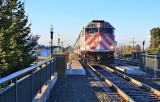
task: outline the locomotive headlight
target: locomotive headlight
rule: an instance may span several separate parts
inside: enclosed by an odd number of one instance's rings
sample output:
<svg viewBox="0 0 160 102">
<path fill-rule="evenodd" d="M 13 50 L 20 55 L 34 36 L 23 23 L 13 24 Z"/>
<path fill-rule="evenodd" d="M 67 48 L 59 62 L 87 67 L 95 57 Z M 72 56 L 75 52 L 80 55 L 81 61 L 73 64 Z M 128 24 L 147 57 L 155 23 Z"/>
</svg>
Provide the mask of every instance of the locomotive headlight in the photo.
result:
<svg viewBox="0 0 160 102">
<path fill-rule="evenodd" d="M 99 37 L 99 41 L 103 40 L 102 39 L 100 35 Z"/>
<path fill-rule="evenodd" d="M 87 51 L 89 48 L 89 46 L 86 46 Z"/>
<path fill-rule="evenodd" d="M 82 51 L 85 49 L 82 47 L 81 50 Z"/>
<path fill-rule="evenodd" d="M 115 47 L 111 46 L 109 47 L 112 49 Z"/>
</svg>

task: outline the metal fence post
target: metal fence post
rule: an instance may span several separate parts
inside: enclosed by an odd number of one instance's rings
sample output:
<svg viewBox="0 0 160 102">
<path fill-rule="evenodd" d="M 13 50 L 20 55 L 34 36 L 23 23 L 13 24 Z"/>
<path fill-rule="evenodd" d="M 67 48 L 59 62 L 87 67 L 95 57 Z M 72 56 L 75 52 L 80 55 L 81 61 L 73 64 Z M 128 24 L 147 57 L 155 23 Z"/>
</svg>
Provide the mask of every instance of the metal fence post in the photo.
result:
<svg viewBox="0 0 160 102">
<path fill-rule="evenodd" d="M 157 56 L 155 56 L 155 69 L 154 67 L 155 73 L 154 72 L 155 76 L 154 74 L 155 78 L 157 78 L 157 72 L 156 74 L 157 68 Z"/>
<path fill-rule="evenodd" d="M 45 63 L 46 67 L 46 86 L 48 83 L 47 84 L 48 79 L 48 63 L 47 62 Z"/>
<path fill-rule="evenodd" d="M 33 99 L 33 69 L 31 72 L 31 99 Z"/>
<path fill-rule="evenodd" d="M 51 73 L 52 65 L 52 59 L 50 62 L 50 76 L 49 80 L 51 80 L 52 72 Z"/>
<path fill-rule="evenodd" d="M 54 61 L 53 65 L 54 63 L 53 67 L 54 66 L 53 74 L 54 74 L 56 69 L 55 70 L 56 66 L 56 61 Z"/>
<path fill-rule="evenodd" d="M 42 74 L 41 76 L 42 72 L 42 64 L 40 67 L 40 85 L 41 87 L 42 79 Z M 40 89 L 39 93 L 41 93 L 42 90 Z"/>
<path fill-rule="evenodd" d="M 18 99 L 17 94 L 18 96 L 17 91 L 17 79 L 16 77 L 13 81 L 13 82 L 15 85 L 15 102 L 18 102 L 18 100 L 17 97 Z"/>
</svg>

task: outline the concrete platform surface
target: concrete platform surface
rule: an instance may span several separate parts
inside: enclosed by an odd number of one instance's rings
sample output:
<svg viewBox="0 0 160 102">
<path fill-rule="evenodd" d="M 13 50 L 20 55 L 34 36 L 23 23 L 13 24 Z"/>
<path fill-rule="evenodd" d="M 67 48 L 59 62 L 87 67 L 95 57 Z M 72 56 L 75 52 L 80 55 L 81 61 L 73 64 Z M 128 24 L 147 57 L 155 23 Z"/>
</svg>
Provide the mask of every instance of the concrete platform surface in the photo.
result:
<svg viewBox="0 0 160 102">
<path fill-rule="evenodd" d="M 140 70 L 138 69 L 140 68 L 136 68 L 133 66 L 134 67 L 130 66 L 116 66 L 115 68 L 128 74 L 137 74 L 141 75 L 142 74 L 146 74 Z"/>
<path fill-rule="evenodd" d="M 69 63 L 67 63 L 67 66 L 66 75 L 86 75 L 86 72 L 83 67 L 80 63 L 79 60 L 81 59 L 77 58 L 74 54 L 71 54 L 69 59 Z"/>
<path fill-rule="evenodd" d="M 84 69 L 80 63 L 79 60 L 81 59 L 75 58 L 74 59 L 70 59 L 68 64 L 67 65 L 67 69 Z"/>
<path fill-rule="evenodd" d="M 86 70 L 87 74 L 85 76 L 81 76 L 75 75 L 66 76 L 66 79 L 58 79 L 55 85 L 54 85 L 49 97 L 47 101 L 48 102 L 112 102 L 112 101 L 106 93 L 102 88 L 104 87 L 94 79 Z"/>
</svg>

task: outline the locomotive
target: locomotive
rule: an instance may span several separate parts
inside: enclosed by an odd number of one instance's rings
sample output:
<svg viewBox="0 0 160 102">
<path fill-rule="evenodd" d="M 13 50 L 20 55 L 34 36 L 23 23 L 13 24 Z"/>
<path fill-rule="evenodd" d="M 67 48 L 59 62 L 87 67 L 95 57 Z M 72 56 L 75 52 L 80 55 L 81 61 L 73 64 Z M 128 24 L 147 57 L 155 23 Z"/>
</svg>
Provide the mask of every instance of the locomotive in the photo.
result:
<svg viewBox="0 0 160 102">
<path fill-rule="evenodd" d="M 76 42 L 73 47 L 75 53 L 83 60 L 87 61 L 87 63 L 92 64 L 98 64 L 109 65 L 114 63 L 114 56 L 115 42 L 115 38 L 114 31 L 115 29 L 110 23 L 103 20 L 92 20 L 92 22 L 90 22 L 84 27 L 83 28 L 80 33 L 76 41 Z"/>
</svg>

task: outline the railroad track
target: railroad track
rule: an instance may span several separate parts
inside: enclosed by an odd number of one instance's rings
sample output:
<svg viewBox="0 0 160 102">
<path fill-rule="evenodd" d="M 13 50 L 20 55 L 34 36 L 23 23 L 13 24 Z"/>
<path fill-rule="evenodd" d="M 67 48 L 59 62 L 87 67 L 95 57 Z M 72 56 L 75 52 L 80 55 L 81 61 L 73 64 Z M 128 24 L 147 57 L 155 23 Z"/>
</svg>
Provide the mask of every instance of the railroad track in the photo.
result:
<svg viewBox="0 0 160 102">
<path fill-rule="evenodd" d="M 124 64 L 127 64 L 135 66 L 139 66 L 140 64 L 140 62 L 127 60 L 120 59 L 116 59 L 116 61 Z"/>
<path fill-rule="evenodd" d="M 101 80 L 115 92 L 118 94 L 121 99 L 119 99 L 125 101 L 130 102 L 160 102 L 160 92 L 148 86 L 133 79 L 123 74 L 108 67 L 103 66 L 99 65 L 93 66 L 89 65 L 90 69 L 91 67 L 92 71 L 94 71 L 96 75 L 100 77 Z M 117 74 L 119 75 L 116 75 Z"/>
</svg>

